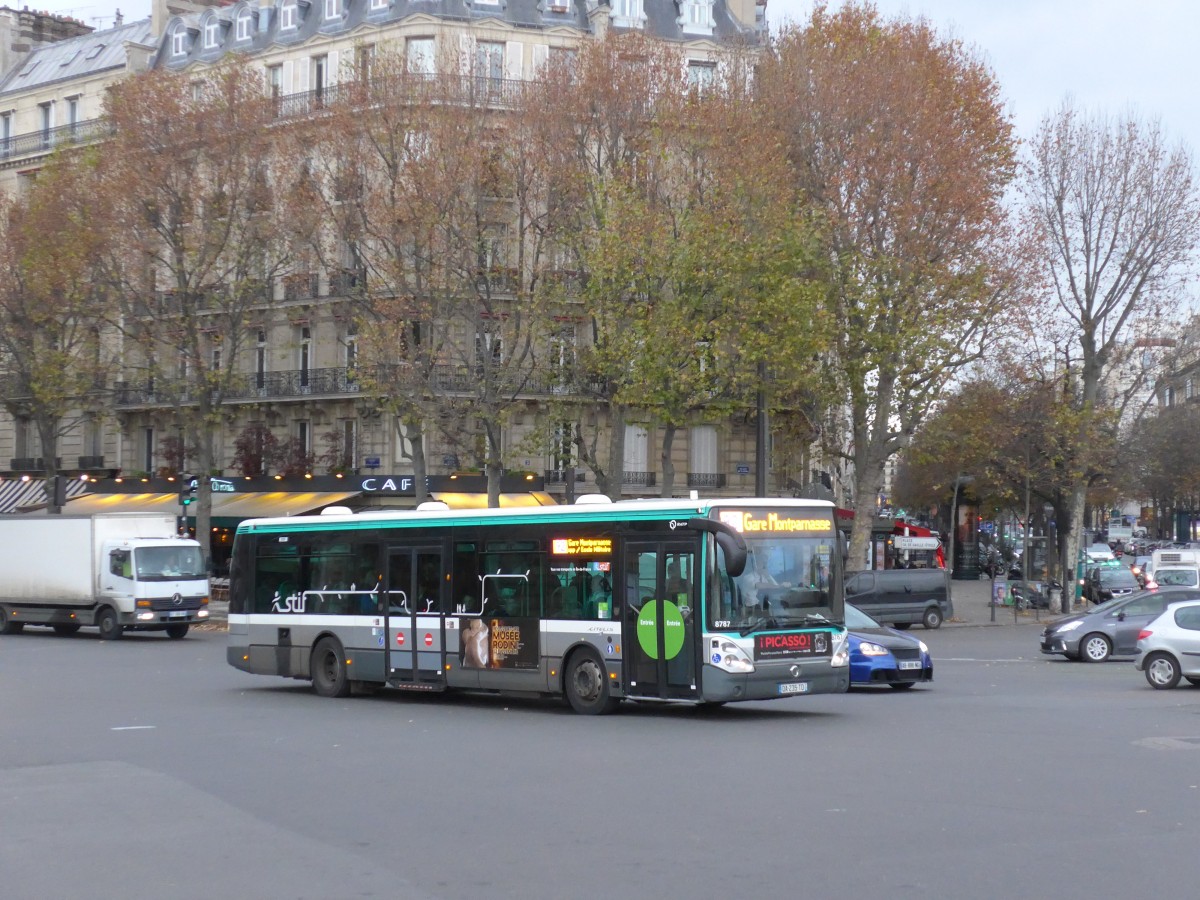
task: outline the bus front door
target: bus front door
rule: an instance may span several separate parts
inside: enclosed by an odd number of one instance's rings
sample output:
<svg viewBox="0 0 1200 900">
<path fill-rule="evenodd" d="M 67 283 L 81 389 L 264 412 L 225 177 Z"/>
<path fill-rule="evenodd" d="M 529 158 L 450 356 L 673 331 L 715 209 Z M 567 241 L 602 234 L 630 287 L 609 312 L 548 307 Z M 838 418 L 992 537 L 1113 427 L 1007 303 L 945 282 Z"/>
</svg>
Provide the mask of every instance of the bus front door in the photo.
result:
<svg viewBox="0 0 1200 900">
<path fill-rule="evenodd" d="M 698 588 L 693 545 L 679 542 L 626 543 L 624 556 L 625 612 L 623 621 L 624 667 L 624 690 L 627 696 L 666 699 L 697 699 L 695 628 L 696 592 Z"/>
<path fill-rule="evenodd" d="M 386 620 L 387 646 L 386 661 L 389 683 L 397 687 L 439 691 L 445 687 L 446 635 L 442 598 L 442 551 L 436 547 L 390 548 L 388 557 Z"/>
</svg>

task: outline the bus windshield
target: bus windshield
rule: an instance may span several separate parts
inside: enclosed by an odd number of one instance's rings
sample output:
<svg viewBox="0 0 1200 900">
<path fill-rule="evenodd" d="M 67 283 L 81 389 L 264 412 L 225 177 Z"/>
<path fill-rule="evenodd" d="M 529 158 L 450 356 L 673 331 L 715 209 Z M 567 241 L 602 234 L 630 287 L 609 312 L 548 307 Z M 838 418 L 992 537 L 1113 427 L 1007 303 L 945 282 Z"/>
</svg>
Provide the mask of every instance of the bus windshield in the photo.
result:
<svg viewBox="0 0 1200 900">
<path fill-rule="evenodd" d="M 199 547 L 195 546 L 162 546 L 160 547 L 140 547 L 134 551 L 136 580 L 150 582 L 205 578 L 206 574 Z"/>
<path fill-rule="evenodd" d="M 844 614 L 836 589 L 833 571 L 833 555 L 835 540 L 831 524 L 824 534 L 810 536 L 794 531 L 743 531 L 748 553 L 744 571 L 736 578 L 729 578 L 719 562 L 718 597 L 709 605 L 708 624 L 713 629 L 776 628 L 812 627 L 824 620 L 840 624 Z"/>
</svg>

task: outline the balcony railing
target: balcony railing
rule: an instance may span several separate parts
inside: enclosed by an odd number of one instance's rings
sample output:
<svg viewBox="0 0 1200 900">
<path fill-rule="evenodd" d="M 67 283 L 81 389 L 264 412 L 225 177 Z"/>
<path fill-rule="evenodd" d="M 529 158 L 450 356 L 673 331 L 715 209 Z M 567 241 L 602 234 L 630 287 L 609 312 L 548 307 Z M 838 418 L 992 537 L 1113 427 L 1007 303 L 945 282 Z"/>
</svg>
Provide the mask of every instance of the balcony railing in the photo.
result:
<svg viewBox="0 0 1200 900">
<path fill-rule="evenodd" d="M 256 373 L 240 373 L 230 378 L 217 393 L 221 403 L 305 398 L 363 393 L 366 381 L 375 392 L 386 393 L 405 390 L 407 385 L 416 383 L 422 376 L 401 366 L 386 366 L 373 368 L 343 367 Z M 530 397 L 570 394 L 590 395 L 598 386 L 566 379 L 563 370 L 539 372 L 509 370 L 501 366 L 491 371 L 489 388 L 502 395 Z M 195 382 L 185 379 L 165 379 L 160 377 L 138 381 L 118 381 L 114 386 L 116 408 L 164 406 L 196 403 L 201 389 Z M 484 372 L 482 367 L 442 365 L 433 367 L 424 380 L 432 391 L 453 395 L 470 395 L 479 391 Z"/>
<path fill-rule="evenodd" d="M 14 471 L 29 472 L 40 472 L 45 470 L 45 462 L 44 458 L 10 458 L 10 469 Z M 61 468 L 61 458 L 55 458 L 55 469 Z"/>
<path fill-rule="evenodd" d="M 569 470 L 562 469 L 544 470 L 544 484 L 565 484 L 568 480 Z M 574 473 L 574 481 L 583 483 L 586 479 L 586 472 L 577 468 Z"/>
<path fill-rule="evenodd" d="M 104 458 L 101 454 L 100 456 L 80 456 L 78 459 L 78 468 L 81 470 L 96 470 L 105 469 Z"/>
<path fill-rule="evenodd" d="M 689 473 L 687 477 L 687 486 L 690 488 L 726 488 L 727 478 L 724 473 Z"/>
<path fill-rule="evenodd" d="M 112 132 L 107 120 L 96 118 L 75 123 L 18 135 L 0 140 L 0 159 L 39 153 L 47 153 L 59 147 L 83 144 L 108 137 Z"/>
<path fill-rule="evenodd" d="M 656 472 L 633 472 L 627 471 L 623 473 L 623 484 L 628 485 L 648 487 L 656 484 Z"/>
</svg>

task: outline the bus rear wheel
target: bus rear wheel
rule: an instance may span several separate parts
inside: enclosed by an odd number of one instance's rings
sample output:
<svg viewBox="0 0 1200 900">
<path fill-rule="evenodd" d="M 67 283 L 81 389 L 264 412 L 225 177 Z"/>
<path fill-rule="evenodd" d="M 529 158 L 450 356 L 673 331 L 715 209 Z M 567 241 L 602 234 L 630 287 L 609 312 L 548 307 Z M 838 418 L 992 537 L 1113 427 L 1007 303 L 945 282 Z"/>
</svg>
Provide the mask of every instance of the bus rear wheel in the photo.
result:
<svg viewBox="0 0 1200 900">
<path fill-rule="evenodd" d="M 569 703 L 576 713 L 587 715 L 611 714 L 617 707 L 620 700 L 611 696 L 606 669 L 599 657 L 592 650 L 579 650 L 572 655 L 565 671 L 565 690 Z"/>
<path fill-rule="evenodd" d="M 314 690 L 319 696 L 335 698 L 341 698 L 349 696 L 352 686 L 346 668 L 343 649 L 337 640 L 329 636 L 318 641 L 312 652 L 311 663 L 311 673 Z"/>
</svg>

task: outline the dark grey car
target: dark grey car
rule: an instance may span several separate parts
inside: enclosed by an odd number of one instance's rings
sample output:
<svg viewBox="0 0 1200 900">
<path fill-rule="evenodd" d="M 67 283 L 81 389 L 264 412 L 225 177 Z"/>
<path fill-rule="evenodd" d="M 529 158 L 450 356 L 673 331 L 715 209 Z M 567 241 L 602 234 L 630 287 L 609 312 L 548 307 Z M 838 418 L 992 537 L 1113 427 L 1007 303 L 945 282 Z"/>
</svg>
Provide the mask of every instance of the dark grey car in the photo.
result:
<svg viewBox="0 0 1200 900">
<path fill-rule="evenodd" d="M 1143 627 L 1165 610 L 1168 603 L 1181 600 L 1200 599 L 1200 589 L 1158 589 L 1142 591 L 1113 599 L 1086 611 L 1067 616 L 1049 623 L 1042 632 L 1041 649 L 1044 654 L 1062 654 L 1069 659 L 1100 663 L 1113 655 L 1131 655 L 1136 652 L 1138 635 Z"/>
</svg>

